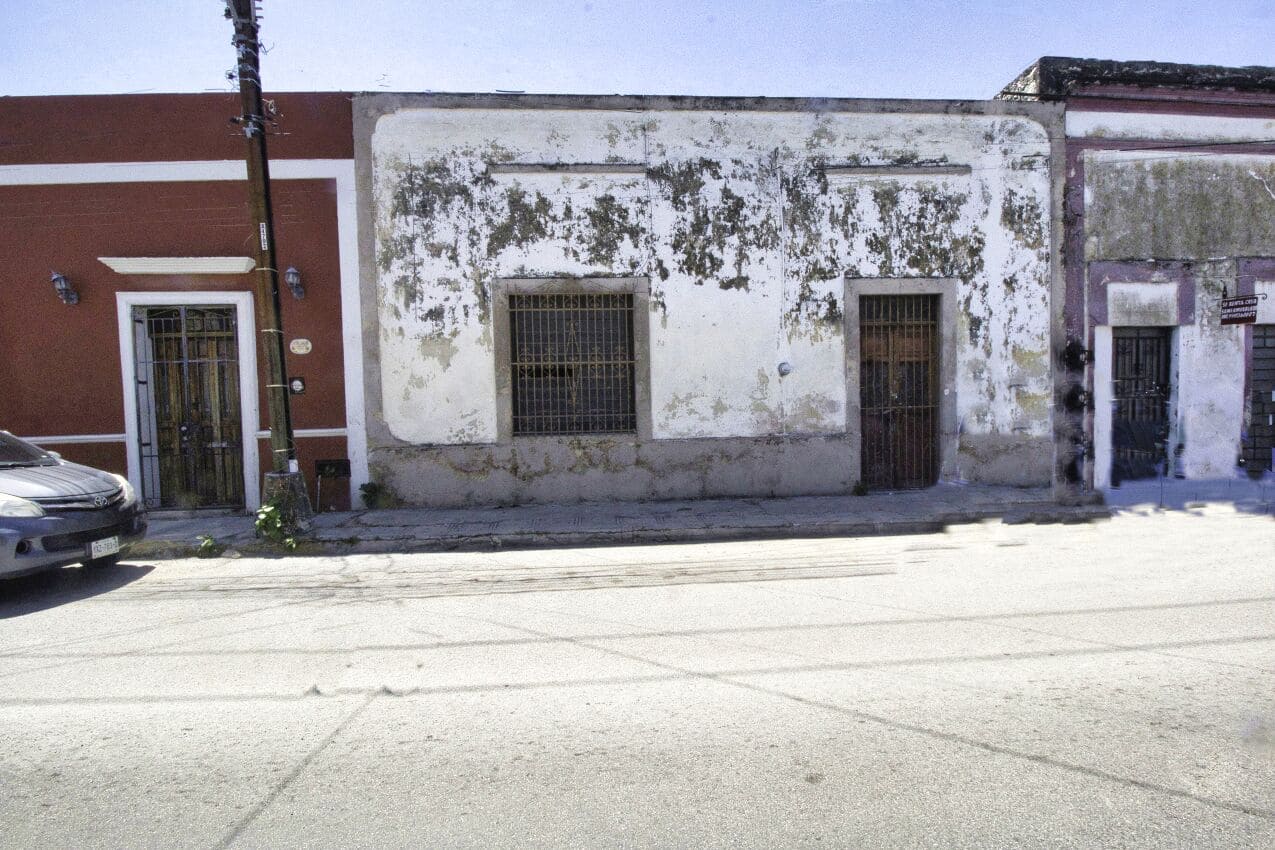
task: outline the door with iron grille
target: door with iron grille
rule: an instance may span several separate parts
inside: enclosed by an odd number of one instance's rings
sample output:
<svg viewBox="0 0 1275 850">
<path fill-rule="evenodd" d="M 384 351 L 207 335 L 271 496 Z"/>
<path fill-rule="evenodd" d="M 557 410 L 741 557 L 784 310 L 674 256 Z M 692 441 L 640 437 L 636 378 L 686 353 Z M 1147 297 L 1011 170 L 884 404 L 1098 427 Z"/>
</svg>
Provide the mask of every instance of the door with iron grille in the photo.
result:
<svg viewBox="0 0 1275 850">
<path fill-rule="evenodd" d="M 143 497 L 149 508 L 241 508 L 244 504 L 242 417 L 239 390 L 237 319 L 234 306 L 135 307 L 133 315 L 135 334 L 140 455 Z"/>
<path fill-rule="evenodd" d="M 1112 483 L 1118 485 L 1121 480 L 1157 477 L 1163 460 L 1169 432 L 1168 408 L 1171 390 L 1170 363 L 1171 329 L 1162 327 L 1132 327 L 1113 329 L 1113 366 Z"/>
<path fill-rule="evenodd" d="M 862 481 L 866 487 L 881 489 L 923 488 L 935 484 L 938 477 L 938 336 L 939 296 L 933 295 L 860 296 L 860 382 L 862 426 L 861 445 Z"/>
<path fill-rule="evenodd" d="M 1242 448 L 1246 469 L 1255 477 L 1261 472 L 1275 470 L 1275 324 L 1252 325 L 1252 354 L 1250 378 L 1251 404 L 1249 425 Z"/>
</svg>

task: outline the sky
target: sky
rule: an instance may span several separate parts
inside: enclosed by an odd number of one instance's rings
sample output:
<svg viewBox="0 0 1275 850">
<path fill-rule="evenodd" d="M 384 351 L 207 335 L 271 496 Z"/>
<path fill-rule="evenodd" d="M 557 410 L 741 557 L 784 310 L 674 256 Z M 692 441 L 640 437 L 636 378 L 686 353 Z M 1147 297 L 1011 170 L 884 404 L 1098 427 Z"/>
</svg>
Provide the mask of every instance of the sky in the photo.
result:
<svg viewBox="0 0 1275 850">
<path fill-rule="evenodd" d="M 515 91 L 569 93 L 961 98 L 988 98 L 1041 55 L 1233 65 L 1275 65 L 1275 0 L 1180 0 L 1013 2 L 1001 0 L 663 0 L 419 0 L 262 0 L 263 83 L 267 91 Z M 0 95 L 233 91 L 225 75 L 235 60 L 221 0 L 0 0 L 7 9 L 0 32 Z"/>
</svg>

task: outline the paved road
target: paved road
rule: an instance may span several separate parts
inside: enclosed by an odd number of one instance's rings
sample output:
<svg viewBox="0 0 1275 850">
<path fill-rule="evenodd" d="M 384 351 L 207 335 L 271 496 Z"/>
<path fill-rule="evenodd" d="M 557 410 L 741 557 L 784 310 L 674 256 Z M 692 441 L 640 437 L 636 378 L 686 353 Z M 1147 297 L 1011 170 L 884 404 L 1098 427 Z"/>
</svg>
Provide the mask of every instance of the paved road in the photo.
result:
<svg viewBox="0 0 1275 850">
<path fill-rule="evenodd" d="M 977 526 L 926 536 L 501 553 L 184 561 L 127 564 L 96 575 L 69 570 L 0 587 L 0 845 L 12 847 L 418 846 L 423 847 L 1275 847 L 1275 521 L 1214 508 L 1078 526 Z"/>
</svg>

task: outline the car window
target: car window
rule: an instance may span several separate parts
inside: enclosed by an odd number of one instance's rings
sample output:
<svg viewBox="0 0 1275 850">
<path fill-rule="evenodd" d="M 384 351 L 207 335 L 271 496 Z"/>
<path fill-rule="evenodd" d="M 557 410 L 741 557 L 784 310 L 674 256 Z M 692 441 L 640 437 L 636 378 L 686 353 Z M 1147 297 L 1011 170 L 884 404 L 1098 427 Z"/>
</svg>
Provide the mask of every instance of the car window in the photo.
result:
<svg viewBox="0 0 1275 850">
<path fill-rule="evenodd" d="M 51 465 L 56 463 L 55 459 L 46 452 L 31 444 L 21 440 L 5 432 L 0 432 L 0 467 L 34 465 Z"/>
</svg>

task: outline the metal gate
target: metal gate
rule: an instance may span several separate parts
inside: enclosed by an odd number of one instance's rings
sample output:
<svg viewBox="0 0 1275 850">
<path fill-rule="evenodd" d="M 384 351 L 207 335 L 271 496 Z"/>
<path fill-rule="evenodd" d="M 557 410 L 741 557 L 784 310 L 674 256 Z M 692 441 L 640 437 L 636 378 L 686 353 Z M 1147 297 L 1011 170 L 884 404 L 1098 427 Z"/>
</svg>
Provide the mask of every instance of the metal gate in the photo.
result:
<svg viewBox="0 0 1275 850">
<path fill-rule="evenodd" d="M 1170 366 L 1171 329 L 1160 327 L 1147 328 L 1116 328 L 1113 332 L 1113 462 L 1110 482 L 1117 486 L 1121 480 L 1155 477 L 1165 456 L 1169 430 L 1168 407 L 1171 389 Z"/>
<path fill-rule="evenodd" d="M 860 296 L 860 319 L 862 444 L 862 481 L 868 488 L 889 489 L 919 488 L 933 485 L 938 479 L 938 295 L 892 295 L 888 296 Z"/>
<path fill-rule="evenodd" d="M 135 307 L 133 315 L 137 353 L 137 390 L 143 498 L 150 508 L 175 508 L 242 507 L 244 503 L 242 414 L 240 404 L 236 310 L 230 306 Z"/>
<path fill-rule="evenodd" d="M 1252 355 L 1250 381 L 1251 395 L 1251 418 L 1242 449 L 1246 467 L 1250 474 L 1256 476 L 1258 472 L 1275 470 L 1275 325 L 1252 325 Z"/>
</svg>

